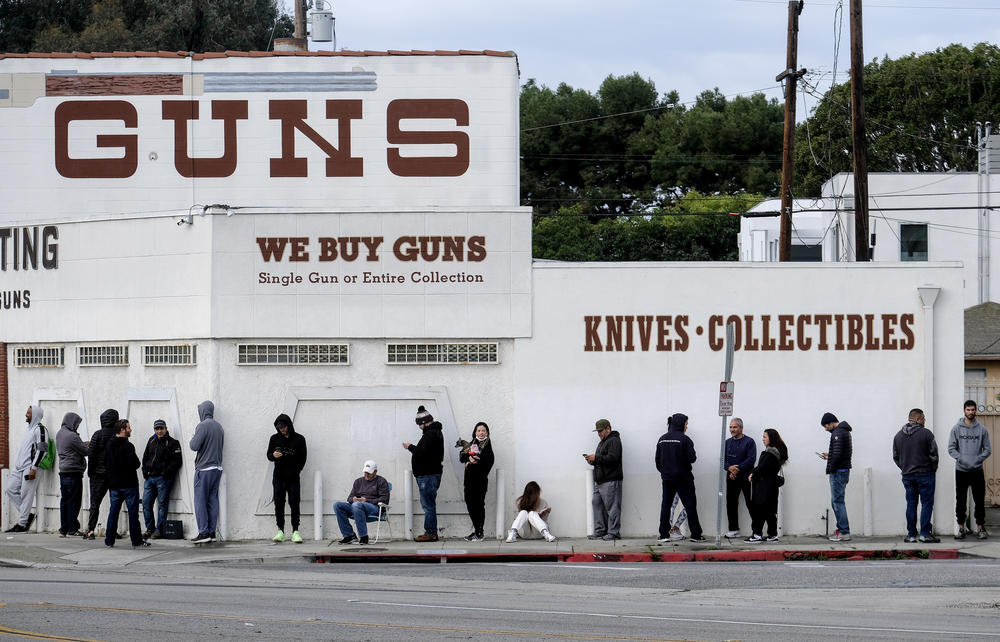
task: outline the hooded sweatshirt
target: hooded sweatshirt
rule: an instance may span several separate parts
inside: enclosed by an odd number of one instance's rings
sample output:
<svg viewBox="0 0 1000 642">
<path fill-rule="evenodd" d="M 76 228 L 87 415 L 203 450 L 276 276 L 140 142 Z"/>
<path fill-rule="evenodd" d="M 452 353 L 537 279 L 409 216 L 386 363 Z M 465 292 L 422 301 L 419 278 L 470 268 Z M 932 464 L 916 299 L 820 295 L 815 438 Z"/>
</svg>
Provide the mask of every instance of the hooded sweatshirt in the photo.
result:
<svg viewBox="0 0 1000 642">
<path fill-rule="evenodd" d="M 105 477 L 107 473 L 105 461 L 107 443 L 115 436 L 114 425 L 119 419 L 119 413 L 114 409 L 107 409 L 100 416 L 101 431 L 91 437 L 89 448 L 89 477 Z"/>
<path fill-rule="evenodd" d="M 424 428 L 421 438 L 417 444 L 411 444 L 408 450 L 412 453 L 411 464 L 414 477 L 442 474 L 443 469 L 442 462 L 444 455 L 444 445 L 441 422 L 433 421 Z"/>
<path fill-rule="evenodd" d="M 274 468 L 273 477 L 280 479 L 296 479 L 305 465 L 307 457 L 307 447 L 305 438 L 296 432 L 291 418 L 285 414 L 279 414 L 274 422 L 275 434 L 270 437 L 266 454 L 268 460 L 274 462 Z M 281 434 L 279 428 L 281 424 L 288 425 L 287 437 Z M 281 452 L 281 456 L 277 458 L 273 457 L 275 451 Z"/>
<path fill-rule="evenodd" d="M 932 432 L 921 424 L 917 422 L 907 422 L 894 437 L 892 452 L 894 461 L 900 469 L 902 475 L 936 472 L 939 460 L 938 450 Z"/>
<path fill-rule="evenodd" d="M 684 427 L 688 419 L 686 415 L 678 413 L 668 418 L 668 432 L 661 436 L 657 444 L 655 458 L 656 467 L 664 481 L 693 481 L 692 465 L 697 458 L 693 442 L 684 432 Z"/>
<path fill-rule="evenodd" d="M 106 462 L 108 486 L 109 490 L 116 490 L 138 488 L 138 479 L 136 471 L 140 466 L 140 462 L 133 445 L 128 438 L 116 436 L 111 438 L 106 447 Z"/>
<path fill-rule="evenodd" d="M 956 460 L 956 470 L 966 472 L 981 469 L 984 461 L 991 455 L 991 446 L 988 430 L 976 420 L 972 426 L 967 426 L 963 418 L 958 421 L 951 431 L 949 438 L 948 449 L 949 455 Z"/>
<path fill-rule="evenodd" d="M 611 481 L 623 481 L 622 456 L 622 445 L 619 432 L 613 429 L 606 437 L 599 442 L 594 455 L 594 482 L 599 484 Z"/>
<path fill-rule="evenodd" d="M 214 420 L 214 404 L 210 401 L 204 401 L 198 405 L 200 422 L 196 427 L 194 435 L 189 444 L 191 450 L 196 451 L 195 466 L 196 471 L 215 468 L 222 469 L 222 463 L 224 432 L 221 424 Z"/>
<path fill-rule="evenodd" d="M 838 471 L 851 469 L 852 465 L 852 427 L 846 421 L 842 421 L 831 431 L 826 468 L 826 474 L 832 474 Z"/>
<path fill-rule="evenodd" d="M 59 474 L 81 477 L 87 466 L 88 449 L 78 434 L 78 428 L 83 419 L 75 412 L 67 412 L 64 417 L 61 427 L 56 437 L 56 444 L 59 463 Z"/>
<path fill-rule="evenodd" d="M 33 469 L 37 469 L 40 462 L 47 452 L 46 432 L 42 423 L 43 411 L 39 405 L 31 405 L 32 416 L 26 427 L 25 432 L 14 463 L 14 470 L 20 473 Z"/>
</svg>

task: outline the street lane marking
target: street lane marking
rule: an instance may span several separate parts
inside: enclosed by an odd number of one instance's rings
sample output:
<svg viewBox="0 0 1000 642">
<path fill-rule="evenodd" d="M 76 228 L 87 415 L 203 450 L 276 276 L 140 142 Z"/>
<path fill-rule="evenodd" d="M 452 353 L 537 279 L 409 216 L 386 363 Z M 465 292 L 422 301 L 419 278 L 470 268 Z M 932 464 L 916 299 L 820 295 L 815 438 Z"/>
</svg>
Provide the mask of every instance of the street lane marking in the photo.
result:
<svg viewBox="0 0 1000 642">
<path fill-rule="evenodd" d="M 382 602 L 355 600 L 347 600 L 351 603 L 380 606 L 410 607 L 424 609 L 457 610 L 550 615 L 570 615 L 592 617 L 650 620 L 660 621 L 751 626 L 761 626 L 779 628 L 795 628 L 823 630 L 905 633 L 942 635 L 950 639 L 957 635 L 979 636 L 996 638 L 996 632 L 982 632 L 947 630 L 934 630 L 832 625 L 819 625 L 788 623 L 774 623 L 757 621 L 728 620 L 659 616 L 627 615 L 603 613 L 520 609 L 442 605 L 411 603 Z"/>
<path fill-rule="evenodd" d="M 279 618 L 258 617 L 252 619 L 257 623 L 278 623 L 289 624 L 330 625 L 346 627 L 422 631 L 442 633 L 460 633 L 464 634 L 513 636 L 549 639 L 555 638 L 577 640 L 624 640 L 628 642 L 686 642 L 676 638 L 659 638 L 592 635 L 552 632 L 540 632 L 474 628 L 443 627 L 327 620 L 311 618 L 302 620 Z M 130 614 L 174 616 L 178 617 L 226 620 L 247 623 L 247 616 L 233 616 L 221 614 L 174 612 L 169 611 L 74 605 L 60 605 L 48 603 L 32 603 L 19 606 Z M 0 627 L 0 633 L 10 631 L 12 635 L 29 639 L 62 640 L 73 642 L 100 642 L 95 640 L 47 635 Z M 352 599 L 347 602 L 358 602 Z"/>
<path fill-rule="evenodd" d="M 19 638 L 46 640 L 56 640 L 70 642 L 97 642 L 99 641 L 82 638 L 77 638 L 20 630 L 0 625 L 0 634 L 4 634 Z M 6 604 L 0 604 L 0 606 L 6 606 Z"/>
<path fill-rule="evenodd" d="M 569 565 L 559 564 L 554 564 L 547 567 L 547 569 L 559 569 L 563 570 L 582 569 L 592 569 L 606 571 L 647 572 L 649 568 L 639 567 L 616 567 L 605 565 L 593 565 L 573 564 Z M 520 567 L 537 567 L 538 563 L 502 563 L 501 566 Z"/>
</svg>

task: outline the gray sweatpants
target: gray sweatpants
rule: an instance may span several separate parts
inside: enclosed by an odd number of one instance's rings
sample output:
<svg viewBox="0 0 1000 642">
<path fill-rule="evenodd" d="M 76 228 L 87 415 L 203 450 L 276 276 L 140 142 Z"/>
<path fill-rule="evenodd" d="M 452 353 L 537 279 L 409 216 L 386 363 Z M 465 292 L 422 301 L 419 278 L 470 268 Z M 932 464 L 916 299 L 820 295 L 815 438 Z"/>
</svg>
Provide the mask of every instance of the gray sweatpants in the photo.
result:
<svg viewBox="0 0 1000 642">
<path fill-rule="evenodd" d="M 22 526 L 26 526 L 35 495 L 36 488 L 40 478 L 40 472 L 36 470 L 36 474 L 33 480 L 24 479 L 29 470 L 15 470 L 11 472 L 7 493 L 12 503 L 12 508 L 19 513 L 18 523 Z"/>
<path fill-rule="evenodd" d="M 620 526 L 622 491 L 622 480 L 614 480 L 595 485 L 592 500 L 595 524 L 594 529 L 595 534 L 600 535 L 608 534 L 620 537 Z"/>
</svg>

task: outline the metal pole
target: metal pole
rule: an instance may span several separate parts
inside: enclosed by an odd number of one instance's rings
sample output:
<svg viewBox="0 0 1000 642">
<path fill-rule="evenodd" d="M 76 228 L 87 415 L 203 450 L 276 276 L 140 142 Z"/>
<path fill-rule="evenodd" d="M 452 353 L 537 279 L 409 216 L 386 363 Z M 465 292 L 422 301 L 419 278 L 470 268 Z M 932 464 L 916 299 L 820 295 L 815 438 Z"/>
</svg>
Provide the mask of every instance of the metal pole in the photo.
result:
<svg viewBox="0 0 1000 642">
<path fill-rule="evenodd" d="M 723 416 L 720 445 L 719 476 L 717 504 L 717 523 L 716 546 L 721 547 L 724 494 L 726 474 L 725 465 L 725 444 L 728 432 L 728 416 Z M 735 323 L 728 323 L 726 333 L 726 353 L 724 381 L 730 382 L 732 375 L 734 352 L 734 341 Z"/>
<path fill-rule="evenodd" d="M 314 473 L 314 491 L 313 493 L 314 499 L 313 503 L 314 507 L 314 541 L 321 541 L 323 538 L 323 524 L 324 504 L 322 480 L 322 471 L 317 469 Z"/>
</svg>

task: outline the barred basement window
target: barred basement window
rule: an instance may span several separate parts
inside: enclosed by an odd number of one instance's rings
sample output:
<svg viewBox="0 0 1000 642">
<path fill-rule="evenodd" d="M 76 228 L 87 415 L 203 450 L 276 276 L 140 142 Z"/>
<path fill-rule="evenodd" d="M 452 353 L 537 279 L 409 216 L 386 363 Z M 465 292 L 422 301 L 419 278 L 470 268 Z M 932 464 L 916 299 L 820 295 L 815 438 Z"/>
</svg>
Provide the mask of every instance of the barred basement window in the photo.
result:
<svg viewBox="0 0 1000 642">
<path fill-rule="evenodd" d="M 394 364 L 499 364 L 498 351 L 498 343 L 435 343 L 433 344 L 387 344 L 387 363 Z"/>
<path fill-rule="evenodd" d="M 64 355 L 65 349 L 62 347 L 20 347 L 15 349 L 15 355 L 14 362 L 16 367 L 26 368 L 41 367 L 64 367 Z"/>
<path fill-rule="evenodd" d="M 161 366 L 196 365 L 196 345 L 182 344 L 180 345 L 149 345 L 143 346 L 144 354 L 144 364 L 147 366 Z"/>
<path fill-rule="evenodd" d="M 349 344 L 238 344 L 238 365 L 349 365 Z"/>
<path fill-rule="evenodd" d="M 102 346 L 78 346 L 78 364 L 82 366 L 128 366 L 128 345 L 104 345 Z"/>
</svg>

